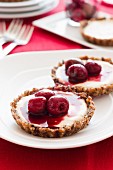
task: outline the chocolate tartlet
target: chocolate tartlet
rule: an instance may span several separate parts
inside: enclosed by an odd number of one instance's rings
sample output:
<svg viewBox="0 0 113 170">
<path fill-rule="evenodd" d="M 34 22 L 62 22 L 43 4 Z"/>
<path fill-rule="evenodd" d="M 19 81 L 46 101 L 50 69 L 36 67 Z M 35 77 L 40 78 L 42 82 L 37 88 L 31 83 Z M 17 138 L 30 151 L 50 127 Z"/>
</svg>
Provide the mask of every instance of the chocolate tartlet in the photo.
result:
<svg viewBox="0 0 113 170">
<path fill-rule="evenodd" d="M 87 126 L 94 113 L 95 107 L 91 97 L 86 95 L 85 93 L 77 93 L 73 92 L 73 88 L 66 86 L 59 85 L 59 86 L 49 88 L 45 89 L 37 89 L 35 88 L 30 91 L 26 91 L 15 99 L 14 100 L 11 104 L 11 110 L 13 117 L 17 123 L 21 128 L 27 132 L 36 136 L 44 137 L 49 138 L 57 138 L 67 136 L 69 136 L 78 132 Z M 41 102 L 37 103 L 35 103 L 39 100 Z M 41 111 L 42 108 L 46 110 Z M 44 107 L 41 108 L 42 104 Z M 46 100 L 46 105 L 45 103 Z M 34 101 L 34 106 L 33 104 Z"/>
<path fill-rule="evenodd" d="M 85 72 L 79 71 L 80 74 L 80 79 L 82 75 L 82 81 L 79 79 L 81 81 L 76 81 L 76 79 L 75 78 L 75 82 L 70 81 L 73 80 L 73 77 L 71 77 L 72 79 L 66 74 L 66 69 L 65 65 L 66 61 L 61 61 L 63 62 L 58 63 L 58 65 L 53 68 L 51 72 L 51 76 L 52 76 L 54 82 L 57 84 L 70 85 L 74 92 L 86 92 L 87 94 L 96 97 L 94 96 L 99 96 L 104 94 L 108 94 L 112 92 L 113 92 L 113 63 L 111 59 L 109 58 L 101 58 L 84 56 L 82 57 L 80 57 L 80 59 L 83 63 L 82 65 L 84 65 Z M 99 74 L 90 75 L 86 69 L 86 67 L 90 61 L 96 64 L 96 68 L 90 68 L 89 71 L 92 70 L 93 72 L 99 70 Z M 77 74 L 75 69 L 75 72 L 74 73 L 73 67 L 71 67 L 72 71 L 72 76 Z M 74 67 L 76 65 L 75 63 Z M 76 57 L 75 60 L 77 59 Z M 98 70 L 97 68 L 98 65 Z M 82 67 L 84 66 L 80 66 Z"/>
<path fill-rule="evenodd" d="M 113 28 L 112 30 L 113 24 L 113 18 L 99 18 L 95 19 L 96 18 L 88 20 L 81 21 L 81 23 L 80 30 L 82 35 L 85 40 L 94 44 L 100 45 L 103 46 L 113 46 Z"/>
</svg>

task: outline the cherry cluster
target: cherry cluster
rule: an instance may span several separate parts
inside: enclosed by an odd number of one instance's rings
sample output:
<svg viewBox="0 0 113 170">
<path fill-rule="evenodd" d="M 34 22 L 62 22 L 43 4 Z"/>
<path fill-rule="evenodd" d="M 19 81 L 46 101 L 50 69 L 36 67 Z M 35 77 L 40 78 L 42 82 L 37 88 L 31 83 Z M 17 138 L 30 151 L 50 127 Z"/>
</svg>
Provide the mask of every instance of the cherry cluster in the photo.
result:
<svg viewBox="0 0 113 170">
<path fill-rule="evenodd" d="M 82 61 L 83 60 L 81 60 L 78 58 L 74 59 L 71 59 L 66 61 L 65 64 L 65 70 L 66 74 L 69 78 L 69 82 L 74 83 L 78 83 L 86 81 L 88 78 L 88 76 L 98 76 L 100 73 L 102 68 L 101 67 L 99 64 L 92 60 L 86 61 L 88 62 L 84 65 Z"/>
<path fill-rule="evenodd" d="M 84 1 L 86 0 L 72 0 L 72 1 L 71 3 L 67 3 L 66 8 L 66 10 L 67 16 L 73 20 L 78 22 L 85 19 L 89 19 L 92 18 L 96 11 L 96 7 L 94 5 L 87 2 Z"/>
<path fill-rule="evenodd" d="M 67 113 L 69 108 L 69 104 L 68 100 L 64 97 L 60 95 L 55 94 L 54 91 L 47 89 L 43 89 L 39 91 L 35 94 L 35 97 L 29 100 L 28 105 L 28 112 L 33 115 L 40 116 L 46 115 L 53 116 L 57 116 L 62 115 Z"/>
</svg>

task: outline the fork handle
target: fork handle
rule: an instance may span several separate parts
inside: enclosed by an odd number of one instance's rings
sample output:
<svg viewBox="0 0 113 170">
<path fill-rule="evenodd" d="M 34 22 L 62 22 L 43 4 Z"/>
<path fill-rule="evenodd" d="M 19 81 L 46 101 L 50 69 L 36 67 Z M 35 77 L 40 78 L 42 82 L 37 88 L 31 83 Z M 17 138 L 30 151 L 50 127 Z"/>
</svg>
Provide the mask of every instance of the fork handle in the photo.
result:
<svg viewBox="0 0 113 170">
<path fill-rule="evenodd" d="M 2 52 L 3 52 L 3 56 L 5 56 L 11 52 L 18 44 L 14 42 L 14 43 L 9 44 L 6 48 L 4 48 Z"/>
</svg>

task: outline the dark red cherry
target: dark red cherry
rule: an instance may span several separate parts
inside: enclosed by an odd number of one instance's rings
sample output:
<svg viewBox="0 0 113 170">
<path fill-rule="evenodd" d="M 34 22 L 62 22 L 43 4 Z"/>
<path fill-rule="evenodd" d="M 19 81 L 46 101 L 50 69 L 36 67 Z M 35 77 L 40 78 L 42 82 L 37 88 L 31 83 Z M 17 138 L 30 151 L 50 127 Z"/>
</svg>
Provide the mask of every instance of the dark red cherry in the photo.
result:
<svg viewBox="0 0 113 170">
<path fill-rule="evenodd" d="M 86 14 L 87 19 L 89 19 L 94 15 L 96 11 L 96 7 L 93 5 L 88 3 L 84 3 L 83 6 L 83 10 Z"/>
<path fill-rule="evenodd" d="M 75 64 L 73 65 L 72 65 L 68 68 L 67 73 L 68 77 L 69 75 L 69 80 L 72 80 L 70 81 L 74 83 L 86 81 L 88 77 L 88 73 L 86 69 L 83 65 L 79 64 Z"/>
<path fill-rule="evenodd" d="M 85 19 L 86 17 L 86 13 L 80 8 L 75 9 L 71 14 L 71 17 L 70 18 L 75 21 L 78 22 Z"/>
<path fill-rule="evenodd" d="M 65 11 L 71 13 L 72 11 L 76 9 L 76 4 L 72 3 L 68 3 L 67 1 L 65 9 L 67 10 Z"/>
<path fill-rule="evenodd" d="M 82 7 L 84 3 L 84 0 L 72 0 L 73 3 L 77 5 L 77 7 Z"/>
<path fill-rule="evenodd" d="M 50 114 L 56 116 L 63 115 L 61 114 L 66 114 L 67 113 L 69 108 L 69 104 L 68 100 L 64 97 L 56 95 L 57 96 L 53 96 L 50 98 L 49 99 L 47 103 L 47 109 Z"/>
<path fill-rule="evenodd" d="M 47 89 L 43 89 L 41 90 L 36 93 L 35 94 L 36 97 L 41 96 L 45 97 L 47 100 L 52 96 L 56 95 L 55 94 L 52 90 Z"/>
<path fill-rule="evenodd" d="M 67 75 L 67 71 L 70 66 L 74 64 L 83 64 L 81 60 L 82 59 L 77 58 L 75 59 L 71 59 L 66 61 L 65 64 L 65 72 Z"/>
<path fill-rule="evenodd" d="M 96 76 L 100 74 L 98 73 L 100 73 L 102 68 L 101 67 L 98 63 L 95 63 L 94 61 L 90 61 L 86 63 L 85 66 L 87 70 L 89 75 L 92 76 Z"/>
<path fill-rule="evenodd" d="M 32 114 L 37 115 L 44 114 L 46 109 L 46 105 L 47 101 L 45 97 L 35 97 L 37 98 L 30 99 L 28 103 L 28 111 Z"/>
</svg>

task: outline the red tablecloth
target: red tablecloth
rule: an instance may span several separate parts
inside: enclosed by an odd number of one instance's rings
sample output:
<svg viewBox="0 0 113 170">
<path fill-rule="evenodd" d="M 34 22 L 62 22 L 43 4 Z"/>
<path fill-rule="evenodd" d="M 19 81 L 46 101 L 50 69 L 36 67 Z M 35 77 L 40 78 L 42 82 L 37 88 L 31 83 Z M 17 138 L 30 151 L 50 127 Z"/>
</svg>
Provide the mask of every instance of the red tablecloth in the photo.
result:
<svg viewBox="0 0 113 170">
<path fill-rule="evenodd" d="M 30 148 L 22 146 L 17 145 L 9 142 L 2 139 L 0 139 L 0 170 L 29 170 L 33 169 L 44 170 L 59 170 L 57 169 L 64 170 L 104 170 L 108 169 L 109 170 L 113 170 L 113 137 L 110 138 L 105 140 L 98 143 L 83 147 L 79 148 L 55 150 L 47 150 Z M 31 51 L 50 50 L 77 49 L 86 48 L 84 47 L 71 41 L 65 39 L 53 34 L 43 30 L 39 28 L 35 28 L 32 38 L 29 44 L 25 46 L 22 46 L 18 47 L 11 52 L 14 53 L 25 51 Z M 58 7 L 53 11 L 47 14 L 47 15 L 63 10 L 63 2 L 61 1 Z M 40 17 L 34 17 L 29 19 L 25 19 L 25 23 L 30 23 L 34 20 L 38 19 Z"/>
</svg>

